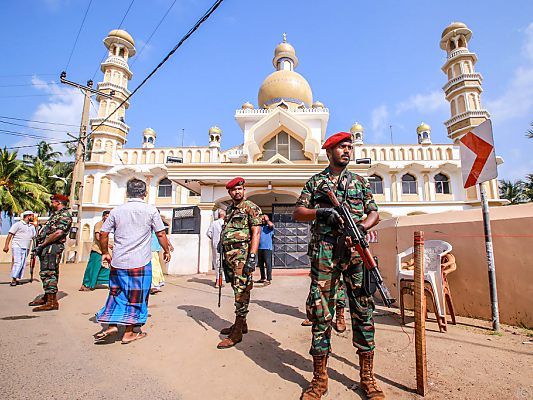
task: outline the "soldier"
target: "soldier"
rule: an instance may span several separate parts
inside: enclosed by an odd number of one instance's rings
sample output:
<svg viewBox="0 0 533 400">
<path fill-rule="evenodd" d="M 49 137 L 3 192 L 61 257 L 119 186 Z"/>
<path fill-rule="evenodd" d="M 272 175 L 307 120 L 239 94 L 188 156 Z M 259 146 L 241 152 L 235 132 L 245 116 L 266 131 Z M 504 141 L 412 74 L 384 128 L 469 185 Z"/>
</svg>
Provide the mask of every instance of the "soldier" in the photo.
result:
<svg viewBox="0 0 533 400">
<path fill-rule="evenodd" d="M 45 225 L 36 237 L 37 246 L 35 248 L 35 254 L 39 257 L 40 265 L 40 277 L 43 285 L 44 293 L 44 297 L 39 297 L 28 304 L 31 306 L 39 306 L 33 309 L 34 312 L 56 310 L 60 309 L 57 300 L 57 288 L 59 276 L 59 265 L 67 235 L 72 225 L 72 216 L 67 207 L 68 197 L 60 194 L 56 194 L 51 197 L 51 205 L 53 212 Z"/>
<path fill-rule="evenodd" d="M 308 318 L 312 323 L 312 341 L 310 353 L 313 357 L 314 374 L 310 386 L 302 393 L 301 400 L 320 399 L 327 391 L 328 380 L 327 369 L 327 360 L 331 347 L 330 343 L 332 324 L 335 314 L 337 289 L 341 274 L 345 283 L 352 324 L 353 344 L 359 355 L 361 387 L 368 399 L 385 399 L 382 390 L 378 387 L 373 374 L 374 338 L 374 326 L 372 314 L 374 309 L 373 299 L 364 295 L 361 290 L 363 269 L 362 259 L 338 229 L 343 221 L 319 187 L 325 179 L 334 187 L 337 197 L 348 205 L 353 219 L 365 232 L 379 222 L 377 209 L 368 182 L 360 176 L 347 170 L 353 151 L 351 133 L 341 132 L 330 137 L 321 147 L 326 150 L 329 161 L 328 167 L 308 180 L 297 202 L 293 216 L 296 221 L 313 221 L 311 241 L 309 245 L 309 254 L 311 261 L 311 280 L 310 291 L 306 304 Z"/>
<path fill-rule="evenodd" d="M 340 278 L 335 298 L 336 302 L 335 322 L 332 322 L 332 328 L 339 333 L 345 332 L 347 328 L 346 325 L 344 312 L 346 305 L 346 300 L 344 286 L 343 282 Z M 300 324 L 303 326 L 311 326 L 314 324 L 307 318 Z"/>
<path fill-rule="evenodd" d="M 228 266 L 228 272 L 235 297 L 235 312 L 236 316 L 235 323 L 231 326 L 222 330 L 221 334 L 229 336 L 218 344 L 219 349 L 229 348 L 242 341 L 242 335 L 248 332 L 246 321 L 251 292 L 253 285 L 252 275 L 257 265 L 257 256 L 262 222 L 261 209 L 255 204 L 244 197 L 245 187 L 244 189 L 245 180 L 239 176 L 226 183 L 226 188 L 233 202 L 226 211 L 225 222 L 221 236 L 225 260 Z"/>
</svg>

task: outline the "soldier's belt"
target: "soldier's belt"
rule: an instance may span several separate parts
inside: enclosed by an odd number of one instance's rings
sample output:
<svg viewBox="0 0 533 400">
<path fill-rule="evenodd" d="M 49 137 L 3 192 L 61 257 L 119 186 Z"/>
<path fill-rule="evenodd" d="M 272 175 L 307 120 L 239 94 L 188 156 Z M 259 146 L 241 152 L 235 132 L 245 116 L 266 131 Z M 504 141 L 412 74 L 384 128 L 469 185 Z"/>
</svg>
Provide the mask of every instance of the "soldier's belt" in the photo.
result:
<svg viewBox="0 0 533 400">
<path fill-rule="evenodd" d="M 223 245 L 225 251 L 228 251 L 239 248 L 244 248 L 248 247 L 248 242 L 235 242 L 237 243 L 232 243 Z"/>
</svg>

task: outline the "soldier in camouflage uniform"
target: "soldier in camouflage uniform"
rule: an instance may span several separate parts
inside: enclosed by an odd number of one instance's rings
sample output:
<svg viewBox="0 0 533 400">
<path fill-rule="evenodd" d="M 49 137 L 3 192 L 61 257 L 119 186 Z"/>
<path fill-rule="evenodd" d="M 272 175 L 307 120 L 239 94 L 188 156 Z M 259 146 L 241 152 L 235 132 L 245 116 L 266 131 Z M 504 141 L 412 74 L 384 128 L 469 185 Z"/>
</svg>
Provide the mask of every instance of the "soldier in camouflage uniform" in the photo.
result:
<svg viewBox="0 0 533 400">
<path fill-rule="evenodd" d="M 336 332 L 342 333 L 346 331 L 346 325 L 344 312 L 346 305 L 346 297 L 345 293 L 344 284 L 340 277 L 335 299 L 336 303 L 335 322 L 332 322 L 332 327 Z M 303 326 L 311 326 L 314 324 L 307 318 L 300 324 Z"/>
<path fill-rule="evenodd" d="M 56 310 L 60 308 L 57 299 L 59 272 L 59 264 L 68 232 L 69 233 L 72 223 L 72 216 L 67 207 L 68 201 L 68 197 L 58 194 L 51 196 L 51 206 L 54 211 L 35 239 L 37 244 L 34 250 L 40 261 L 40 277 L 43 285 L 44 293 L 44 297 L 39 297 L 28 304 L 31 306 L 38 306 L 33 309 L 34 312 Z"/>
<path fill-rule="evenodd" d="M 374 324 L 372 315 L 374 308 L 373 298 L 365 296 L 361 290 L 363 269 L 362 259 L 339 229 L 342 220 L 319 185 L 325 180 L 333 187 L 337 198 L 348 205 L 353 219 L 365 232 L 379 222 L 377 207 L 372 195 L 368 182 L 360 176 L 347 170 L 348 165 L 353 151 L 351 134 L 342 132 L 331 136 L 323 145 L 328 155 L 329 165 L 326 169 L 310 178 L 306 184 L 296 204 L 294 219 L 300 221 L 313 221 L 312 238 L 308 248 L 311 261 L 311 286 L 306 305 L 308 319 L 313 323 L 310 353 L 313 357 L 314 373 L 310 386 L 301 394 L 303 400 L 320 399 L 327 391 L 327 360 L 331 347 L 331 331 L 336 309 L 336 294 L 341 274 L 345 283 L 352 324 L 353 344 L 359 354 L 361 386 L 368 399 L 384 399 L 384 394 L 377 385 L 373 374 L 374 336 Z"/>
<path fill-rule="evenodd" d="M 221 333 L 229 336 L 218 344 L 219 349 L 229 348 L 242 341 L 242 334 L 248 332 L 246 321 L 251 292 L 253 285 L 253 272 L 257 264 L 257 256 L 262 220 L 261 210 L 256 204 L 244 198 L 244 178 L 237 177 L 227 183 L 226 187 L 233 203 L 227 208 L 221 238 L 225 260 L 228 267 L 228 273 L 235 296 L 235 309 L 236 319 L 233 325 L 222 330 Z"/>
</svg>

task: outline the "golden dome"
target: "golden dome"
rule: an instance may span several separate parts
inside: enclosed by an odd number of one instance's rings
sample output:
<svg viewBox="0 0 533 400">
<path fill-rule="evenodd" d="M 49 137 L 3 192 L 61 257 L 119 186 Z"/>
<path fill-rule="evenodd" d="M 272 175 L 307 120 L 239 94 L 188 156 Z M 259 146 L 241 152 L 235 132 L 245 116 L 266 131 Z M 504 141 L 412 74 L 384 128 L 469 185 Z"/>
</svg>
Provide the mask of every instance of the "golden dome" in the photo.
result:
<svg viewBox="0 0 533 400">
<path fill-rule="evenodd" d="M 296 72 L 288 70 L 280 70 L 272 73 L 264 80 L 259 90 L 258 97 L 258 106 L 262 108 L 266 108 L 283 100 L 288 103 L 291 103 L 299 105 L 303 102 L 307 108 L 312 104 L 312 91 L 310 86 L 306 79 Z"/>
<path fill-rule="evenodd" d="M 151 128 L 147 128 L 143 131 L 143 135 L 151 135 L 156 136 L 156 132 Z"/>
<path fill-rule="evenodd" d="M 244 109 L 254 109 L 253 103 L 252 105 L 250 102 L 245 102 L 242 106 L 241 108 Z"/>
<path fill-rule="evenodd" d="M 278 69 L 278 61 L 282 58 L 287 58 L 293 61 L 293 68 L 297 67 L 298 61 L 294 47 L 286 41 L 286 33 L 283 34 L 283 39 L 282 43 L 278 44 L 275 49 L 274 53 L 274 57 L 272 62 L 274 67 Z"/>
<path fill-rule="evenodd" d="M 325 108 L 325 106 L 322 102 L 318 101 L 315 101 L 312 105 L 311 107 L 314 108 Z"/>
<path fill-rule="evenodd" d="M 119 29 L 116 29 L 109 32 L 108 36 L 113 36 L 121 38 L 129 42 L 134 46 L 135 44 L 134 40 L 130 34 L 127 31 Z"/>
<path fill-rule="evenodd" d="M 364 129 L 362 125 L 358 122 L 355 122 L 350 129 L 351 134 L 352 133 L 364 131 Z"/>
<path fill-rule="evenodd" d="M 215 125 L 216 126 L 212 126 L 209 130 L 209 134 L 221 134 L 222 132 L 222 131 L 219 127 Z"/>
<path fill-rule="evenodd" d="M 452 22 L 450 25 L 445 28 L 441 36 L 441 38 L 443 38 L 450 32 L 457 29 L 468 29 L 468 28 L 465 23 L 459 22 Z"/>
<path fill-rule="evenodd" d="M 420 133 L 424 131 L 430 131 L 431 129 L 431 127 L 427 124 L 423 122 L 417 127 L 417 133 Z"/>
</svg>

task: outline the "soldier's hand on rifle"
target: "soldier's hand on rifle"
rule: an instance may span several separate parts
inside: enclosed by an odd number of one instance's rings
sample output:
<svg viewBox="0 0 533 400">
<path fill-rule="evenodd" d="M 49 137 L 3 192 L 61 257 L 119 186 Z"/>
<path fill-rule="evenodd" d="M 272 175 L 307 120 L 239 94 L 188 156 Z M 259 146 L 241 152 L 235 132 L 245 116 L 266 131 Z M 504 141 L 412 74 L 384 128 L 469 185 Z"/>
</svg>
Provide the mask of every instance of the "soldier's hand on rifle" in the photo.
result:
<svg viewBox="0 0 533 400">
<path fill-rule="evenodd" d="M 249 256 L 243 269 L 243 272 L 246 274 L 250 274 L 254 272 L 256 268 L 258 262 L 256 254 L 252 253 Z"/>
<path fill-rule="evenodd" d="M 333 227 L 343 224 L 343 221 L 339 213 L 333 208 L 319 208 L 316 212 L 316 216 L 318 221 L 326 224 Z"/>
<path fill-rule="evenodd" d="M 367 229 L 361 224 L 357 224 L 357 227 L 363 235 L 366 235 L 367 233 Z"/>
<path fill-rule="evenodd" d="M 44 248 L 42 245 L 39 245 L 35 247 L 34 250 L 36 256 L 41 256 Z"/>
</svg>

